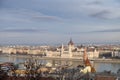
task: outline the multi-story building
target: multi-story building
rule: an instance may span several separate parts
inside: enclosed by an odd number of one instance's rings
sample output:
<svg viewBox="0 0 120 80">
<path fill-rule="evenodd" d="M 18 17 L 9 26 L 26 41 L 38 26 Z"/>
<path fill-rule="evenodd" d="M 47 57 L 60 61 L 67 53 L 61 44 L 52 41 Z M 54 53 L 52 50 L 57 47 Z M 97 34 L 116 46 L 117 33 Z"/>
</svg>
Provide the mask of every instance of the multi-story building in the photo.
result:
<svg viewBox="0 0 120 80">
<path fill-rule="evenodd" d="M 64 46 L 63 43 L 61 47 L 58 48 L 60 49 L 54 49 L 54 51 L 52 50 L 50 50 L 46 52 L 48 58 L 49 57 L 56 57 L 69 58 L 81 58 L 82 60 L 84 51 L 84 46 L 79 47 L 75 47 L 74 43 L 73 43 L 72 39 L 71 39 L 68 44 L 68 46 Z M 92 58 L 90 59 L 94 58 L 98 58 L 99 56 L 99 51 L 95 48 L 93 48 L 87 47 L 87 50 L 88 58 Z"/>
<path fill-rule="evenodd" d="M 112 57 L 115 57 L 120 58 L 120 51 L 119 50 L 117 51 L 113 51 L 112 53 Z"/>
<path fill-rule="evenodd" d="M 71 38 L 70 41 L 67 43 L 69 44 L 64 46 L 63 44 L 59 47 L 54 47 L 42 46 L 44 47 L 38 46 L 31 47 L 25 46 L 16 46 L 12 47 L 14 46 L 8 47 L 3 47 L 2 49 L 2 53 L 15 54 L 25 54 L 40 55 L 46 55 L 48 57 L 54 57 L 69 58 L 77 58 L 82 59 L 83 57 L 84 49 L 85 47 L 83 46 L 75 46 L 75 45 L 72 40 Z M 87 51 L 88 58 L 98 58 L 99 56 L 99 51 L 94 47 L 86 47 L 86 53 Z"/>
</svg>

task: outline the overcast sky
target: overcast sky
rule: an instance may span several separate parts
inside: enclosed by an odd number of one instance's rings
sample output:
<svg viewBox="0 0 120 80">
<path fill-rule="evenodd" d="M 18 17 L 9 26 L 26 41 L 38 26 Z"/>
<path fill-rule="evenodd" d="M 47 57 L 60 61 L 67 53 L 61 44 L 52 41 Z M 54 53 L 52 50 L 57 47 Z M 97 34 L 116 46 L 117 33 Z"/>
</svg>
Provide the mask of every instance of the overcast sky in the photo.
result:
<svg viewBox="0 0 120 80">
<path fill-rule="evenodd" d="M 120 0 L 0 0 L 0 44 L 52 44 L 63 43 L 67 44 L 67 43 L 71 37 L 75 43 L 82 43 L 111 42 L 120 42 Z"/>
</svg>

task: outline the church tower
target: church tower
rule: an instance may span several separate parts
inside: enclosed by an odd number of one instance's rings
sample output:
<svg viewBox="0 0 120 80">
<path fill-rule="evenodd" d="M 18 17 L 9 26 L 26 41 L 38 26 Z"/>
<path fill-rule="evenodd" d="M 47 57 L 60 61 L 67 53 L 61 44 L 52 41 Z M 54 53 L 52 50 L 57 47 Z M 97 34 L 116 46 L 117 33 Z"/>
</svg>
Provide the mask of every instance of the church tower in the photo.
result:
<svg viewBox="0 0 120 80">
<path fill-rule="evenodd" d="M 74 48 L 74 44 L 71 38 L 68 44 L 68 52 L 70 56 L 71 58 L 72 56 L 72 51 Z"/>
</svg>

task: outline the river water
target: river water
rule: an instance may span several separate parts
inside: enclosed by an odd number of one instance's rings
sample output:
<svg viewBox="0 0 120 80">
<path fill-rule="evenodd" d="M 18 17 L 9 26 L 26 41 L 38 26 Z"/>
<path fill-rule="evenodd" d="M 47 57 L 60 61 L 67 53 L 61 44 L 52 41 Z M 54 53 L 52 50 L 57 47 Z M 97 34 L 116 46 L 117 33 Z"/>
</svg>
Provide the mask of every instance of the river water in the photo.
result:
<svg viewBox="0 0 120 80">
<path fill-rule="evenodd" d="M 99 62 L 97 63 L 93 63 L 93 65 L 95 68 L 97 72 L 103 72 L 104 70 L 109 71 L 116 73 L 119 68 L 120 70 L 120 63 L 105 63 Z M 27 60 L 27 58 L 19 57 L 17 57 L 13 56 L 15 57 L 11 56 L 6 56 L 0 55 L 0 63 L 3 62 L 14 62 L 15 64 L 22 63 L 26 60 Z M 76 66 L 82 63 L 83 62 L 77 61 L 67 61 L 61 60 L 63 61 L 57 60 L 39 60 L 39 63 L 46 64 L 48 62 L 52 63 L 53 64 L 57 64 L 55 63 L 60 64 L 70 64 Z"/>
</svg>

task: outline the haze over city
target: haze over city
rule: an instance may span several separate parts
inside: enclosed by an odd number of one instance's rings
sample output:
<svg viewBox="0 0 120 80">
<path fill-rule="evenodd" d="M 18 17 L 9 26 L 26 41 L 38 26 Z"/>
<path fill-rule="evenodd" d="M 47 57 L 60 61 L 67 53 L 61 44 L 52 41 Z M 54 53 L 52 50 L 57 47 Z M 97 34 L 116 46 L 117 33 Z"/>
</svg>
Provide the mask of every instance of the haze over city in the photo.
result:
<svg viewBox="0 0 120 80">
<path fill-rule="evenodd" d="M 120 1 L 118 0 L 0 0 L 0 44 L 42 44 L 47 43 L 49 44 L 66 43 L 68 42 L 71 37 L 75 43 L 115 43 L 120 41 Z"/>
</svg>

